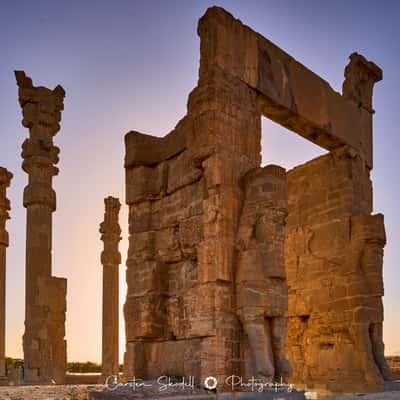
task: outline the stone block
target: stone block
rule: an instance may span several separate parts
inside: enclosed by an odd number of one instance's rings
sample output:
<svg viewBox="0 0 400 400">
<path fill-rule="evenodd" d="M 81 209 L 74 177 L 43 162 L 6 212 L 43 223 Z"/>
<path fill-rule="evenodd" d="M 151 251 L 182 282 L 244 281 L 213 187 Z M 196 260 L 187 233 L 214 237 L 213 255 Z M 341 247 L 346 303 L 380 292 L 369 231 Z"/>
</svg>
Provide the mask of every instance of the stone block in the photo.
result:
<svg viewBox="0 0 400 400">
<path fill-rule="evenodd" d="M 168 266 L 161 261 L 150 260 L 137 263 L 127 261 L 126 279 L 128 286 L 128 294 L 134 296 L 142 296 L 152 294 L 160 294 L 158 295 L 166 294 L 168 290 Z"/>
<path fill-rule="evenodd" d="M 127 297 L 124 307 L 124 317 L 126 321 L 126 340 L 129 342 L 139 339 L 158 339 L 163 338 L 166 331 L 166 304 L 164 296 L 156 295 L 145 295 L 147 296 L 135 297 Z"/>
<path fill-rule="evenodd" d="M 179 225 L 179 233 L 180 245 L 182 249 L 183 254 L 188 257 L 196 257 L 197 251 L 197 247 L 203 239 L 203 220 L 202 216 L 193 216 L 195 217 L 188 218 L 181 221 Z"/>
<path fill-rule="evenodd" d="M 189 185 L 194 182 L 198 181 L 202 176 L 202 171 L 196 163 L 193 157 L 195 155 L 191 152 L 187 150 L 173 159 L 169 160 L 168 164 L 169 168 L 168 181 L 167 193 L 171 193 L 180 188 Z"/>
<path fill-rule="evenodd" d="M 154 167 L 144 166 L 138 166 L 127 170 L 126 177 L 126 203 L 129 204 L 136 203 L 142 201 L 160 198 L 166 189 L 167 181 L 168 167 L 166 163 L 161 163 Z"/>
<path fill-rule="evenodd" d="M 179 227 L 172 227 L 164 229 L 155 232 L 155 253 L 156 257 L 166 263 L 173 263 L 181 261 L 182 255 L 179 239 Z"/>
</svg>

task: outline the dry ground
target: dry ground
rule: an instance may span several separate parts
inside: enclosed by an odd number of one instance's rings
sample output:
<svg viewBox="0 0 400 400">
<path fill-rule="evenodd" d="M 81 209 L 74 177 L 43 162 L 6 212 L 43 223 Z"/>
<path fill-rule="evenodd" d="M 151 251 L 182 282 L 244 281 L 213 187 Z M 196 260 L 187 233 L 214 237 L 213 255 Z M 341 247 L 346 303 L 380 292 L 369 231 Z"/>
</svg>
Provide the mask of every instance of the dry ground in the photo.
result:
<svg viewBox="0 0 400 400">
<path fill-rule="evenodd" d="M 221 398 L 229 400 L 224 396 L 218 397 L 200 389 L 196 389 L 195 393 L 191 396 L 191 391 L 187 391 L 169 389 L 169 392 L 161 392 L 157 389 L 146 388 L 144 391 L 139 389 L 134 392 L 130 389 L 121 390 L 113 392 L 104 390 L 104 385 L 54 385 L 50 386 L 6 386 L 0 387 L 0 400 L 122 400 L 151 399 L 161 399 L 167 397 L 171 400 L 184 400 L 188 399 L 199 400 L 209 400 Z M 397 385 L 388 387 L 388 392 L 363 395 L 359 395 L 329 398 L 329 400 L 400 400 L 400 380 Z M 254 398 L 258 400 L 267 399 L 271 399 L 271 397 L 258 395 Z M 237 400 L 245 400 L 250 399 L 250 397 L 238 395 Z"/>
</svg>

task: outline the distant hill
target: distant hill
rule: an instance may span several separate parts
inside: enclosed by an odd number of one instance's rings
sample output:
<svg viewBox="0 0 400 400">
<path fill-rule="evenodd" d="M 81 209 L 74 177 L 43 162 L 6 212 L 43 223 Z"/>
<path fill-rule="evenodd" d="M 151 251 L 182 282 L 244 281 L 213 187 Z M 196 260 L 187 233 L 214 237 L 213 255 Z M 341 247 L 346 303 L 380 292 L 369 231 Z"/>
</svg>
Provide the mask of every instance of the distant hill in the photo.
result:
<svg viewBox="0 0 400 400">
<path fill-rule="evenodd" d="M 400 356 L 400 351 L 397 351 L 392 354 L 395 356 Z"/>
</svg>

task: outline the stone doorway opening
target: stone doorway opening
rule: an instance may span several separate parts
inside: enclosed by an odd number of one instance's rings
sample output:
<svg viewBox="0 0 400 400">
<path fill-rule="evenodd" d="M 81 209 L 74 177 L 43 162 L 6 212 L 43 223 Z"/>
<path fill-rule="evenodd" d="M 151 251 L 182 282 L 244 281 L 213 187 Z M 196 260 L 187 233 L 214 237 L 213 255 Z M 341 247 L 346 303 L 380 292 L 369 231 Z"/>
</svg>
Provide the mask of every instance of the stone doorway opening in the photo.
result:
<svg viewBox="0 0 400 400">
<path fill-rule="evenodd" d="M 287 170 L 287 171 L 299 165 L 325 154 L 329 154 L 327 150 L 317 145 L 288 129 L 266 117 L 261 117 L 262 134 L 261 143 L 262 160 L 261 167 L 271 164 L 279 165 Z"/>
</svg>

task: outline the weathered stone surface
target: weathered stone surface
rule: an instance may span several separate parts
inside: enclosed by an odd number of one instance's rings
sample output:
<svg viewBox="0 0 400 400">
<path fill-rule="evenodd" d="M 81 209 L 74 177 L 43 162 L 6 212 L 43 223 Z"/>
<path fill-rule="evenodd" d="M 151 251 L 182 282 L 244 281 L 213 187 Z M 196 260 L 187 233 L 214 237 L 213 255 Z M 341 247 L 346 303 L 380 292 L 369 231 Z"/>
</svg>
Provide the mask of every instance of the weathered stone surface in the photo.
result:
<svg viewBox="0 0 400 400">
<path fill-rule="evenodd" d="M 10 184 L 13 174 L 6 169 L 0 166 L 0 384 L 6 384 L 7 380 L 5 366 L 5 347 L 6 343 L 5 339 L 6 315 L 6 249 L 9 244 L 9 238 L 8 233 L 6 230 L 6 221 L 9 219 L 10 203 L 6 196 L 6 191 Z"/>
<path fill-rule="evenodd" d="M 139 199 L 128 194 L 126 200 L 130 208 L 130 244 L 128 252 L 127 273 L 128 294 L 124 309 L 126 324 L 127 349 L 124 366 L 126 374 L 140 373 L 142 362 L 137 359 L 143 356 L 142 344 L 147 347 L 160 342 L 196 340 L 199 344 L 196 372 L 198 377 L 205 377 L 212 373 L 226 375 L 231 368 L 231 360 L 239 356 L 238 350 L 239 322 L 236 316 L 233 299 L 235 236 L 241 204 L 242 191 L 238 185 L 241 176 L 260 162 L 260 123 L 254 94 L 243 84 L 239 83 L 240 95 L 235 92 L 229 81 L 222 81 L 230 89 L 224 92 L 218 91 L 211 85 L 205 94 L 200 86 L 197 93 L 192 93 L 190 101 L 193 111 L 184 119 L 192 121 L 182 132 L 186 147 L 172 151 L 160 158 L 160 153 L 144 162 L 139 154 L 151 154 L 153 143 L 145 149 L 137 134 L 128 133 L 126 140 L 127 145 L 126 166 L 127 182 L 142 182 L 142 177 L 132 178 L 138 168 L 145 166 L 157 172 L 164 163 L 168 165 L 162 186 L 167 190 L 157 190 L 157 195 Z M 222 106 L 230 103 L 231 91 L 236 96 L 235 115 L 228 110 L 222 114 L 214 114 L 209 98 L 214 99 Z M 168 355 L 179 368 L 180 373 L 189 373 L 178 353 Z M 143 372 L 146 377 L 155 377 L 160 370 L 149 367 Z M 248 97 L 249 108 L 245 110 L 239 106 L 241 95 Z M 151 361 L 158 365 L 164 365 L 158 358 L 163 354 L 156 352 Z M 203 114 L 196 117 L 200 106 L 209 116 L 206 122 Z M 221 128 L 231 132 L 229 140 L 221 135 Z M 151 187 L 158 179 L 159 174 L 153 174 L 153 181 L 145 184 Z M 248 132 L 247 138 L 240 135 L 244 127 Z"/>
<path fill-rule="evenodd" d="M 252 170 L 243 178 L 245 197 L 238 230 L 237 241 L 236 301 L 238 310 L 238 314 L 244 329 L 248 346 L 245 352 L 247 358 L 246 363 L 246 374 L 269 380 L 288 378 L 291 372 L 289 364 L 285 356 L 285 343 L 287 328 L 287 291 L 284 253 L 285 223 L 287 212 L 286 174 L 284 169 L 276 166 L 270 165 L 265 167 Z"/>
<path fill-rule="evenodd" d="M 372 164 L 372 92 L 374 83 L 382 79 L 382 71 L 374 64 L 353 53 L 346 68 L 342 94 L 337 93 L 323 80 L 266 39 L 242 24 L 221 8 L 211 7 L 199 21 L 200 67 L 198 84 L 189 96 L 186 115 L 171 133 L 161 139 L 131 131 L 125 136 L 126 202 L 129 207 L 129 245 L 126 276 L 128 289 L 124 311 L 126 324 L 125 375 L 151 379 L 168 371 L 165 354 L 178 375 L 195 374 L 199 380 L 211 375 L 223 380 L 231 374 L 258 375 L 265 379 L 289 375 L 292 364 L 294 381 L 301 385 L 333 391 L 377 390 L 389 373 L 383 357 L 382 326 L 382 258 L 385 239 L 382 215 L 372 216 L 372 185 L 370 179 Z M 261 167 L 261 115 L 266 116 L 330 151 L 328 155 L 316 159 L 289 172 L 277 166 Z M 192 364 L 187 365 L 184 347 L 190 348 Z M 285 353 L 286 335 L 289 362 Z"/>
<path fill-rule="evenodd" d="M 372 207 L 369 171 L 359 156 L 340 151 L 321 157 L 288 172 L 288 226 L 285 247 L 286 266 L 289 294 L 289 309 L 288 354 L 293 366 L 294 373 L 292 380 L 297 383 L 305 382 L 311 387 L 319 388 L 334 392 L 371 391 L 383 388 L 383 378 L 390 378 L 390 374 L 383 356 L 382 330 L 383 312 L 381 297 L 383 293 L 382 271 L 383 249 L 386 240 L 382 215 L 370 215 Z"/>
<path fill-rule="evenodd" d="M 119 371 L 119 266 L 121 262 L 121 256 L 118 249 L 119 242 L 121 239 L 121 227 L 120 229 L 118 218 L 121 205 L 119 199 L 110 196 L 104 199 L 105 207 L 104 221 L 100 225 L 101 240 L 103 241 L 104 248 L 101 257 L 101 262 L 103 266 L 103 289 L 102 322 L 102 375 L 103 379 L 113 375 L 117 375 Z"/>
<path fill-rule="evenodd" d="M 364 153 L 366 163 L 372 167 L 371 143 L 365 143 L 365 130 L 370 122 L 372 109 L 371 104 L 373 84 L 382 79 L 382 71 L 374 64 L 355 53 L 351 57 L 350 63 L 346 70 L 346 78 L 343 88 L 343 96 L 333 90 L 329 84 L 268 40 L 241 23 L 221 8 L 213 7 L 208 10 L 200 20 L 198 30 L 201 40 L 200 81 L 208 78 L 210 70 L 219 69 L 245 83 L 258 92 L 261 109 L 264 115 L 313 142 L 329 150 L 346 145 Z M 318 97 L 318 106 L 314 105 Z"/>
<path fill-rule="evenodd" d="M 126 196 L 130 202 L 135 203 L 148 199 L 150 200 L 159 198 L 166 189 L 167 177 L 167 163 L 160 163 L 156 167 L 142 166 L 134 167 L 127 176 L 126 187 Z"/>
<path fill-rule="evenodd" d="M 35 353 L 38 358 L 32 364 L 41 366 L 39 376 L 51 376 L 53 381 L 60 383 L 64 382 L 67 360 L 67 353 L 65 335 L 65 331 L 67 282 L 65 278 L 52 277 L 39 277 L 38 282 L 39 296 L 37 300 L 37 307 L 41 309 L 46 309 L 43 320 L 35 327 L 39 332 L 39 351 Z M 44 339 L 50 344 L 44 348 L 40 347 Z M 41 326 L 47 326 L 47 331 L 42 331 Z"/>
<path fill-rule="evenodd" d="M 373 113 L 372 103 L 373 87 L 375 83 L 381 80 L 383 76 L 382 71 L 377 65 L 370 61 L 367 61 L 363 56 L 353 52 L 350 57 L 350 62 L 345 69 L 345 79 L 342 90 L 343 92 L 343 96 L 352 100 L 361 107 L 365 108 L 368 112 Z"/>
<path fill-rule="evenodd" d="M 386 359 L 387 363 L 391 370 L 394 376 L 398 379 L 400 379 L 400 356 L 387 356 Z"/>
<path fill-rule="evenodd" d="M 126 135 L 125 140 L 126 149 L 128 149 L 125 158 L 125 167 L 130 168 L 137 165 L 138 166 L 144 165 L 151 166 L 159 163 L 164 160 L 168 159 L 182 152 L 186 146 L 184 132 L 190 126 L 191 122 L 190 118 L 186 117 L 179 122 L 174 130 L 164 137 L 162 138 L 144 134 L 139 132 L 133 131 Z"/>
<path fill-rule="evenodd" d="M 52 187 L 52 179 L 58 172 L 57 167 L 59 149 L 53 145 L 53 136 L 59 131 L 65 93 L 62 87 L 58 86 L 53 90 L 41 86 L 37 87 L 33 86 L 32 81 L 23 71 L 16 71 L 15 75 L 19 89 L 19 99 L 23 116 L 22 124 L 29 129 L 29 138 L 22 144 L 23 169 L 29 176 L 29 182 L 24 191 L 24 205 L 27 209 L 26 270 L 26 292 L 25 331 L 23 340 L 24 356 L 24 379 L 28 382 L 39 382 L 43 383 L 53 381 L 61 384 L 64 380 L 66 365 L 65 319 L 66 303 L 66 279 L 52 277 L 51 255 L 52 247 L 52 213 L 56 208 L 56 195 Z"/>
<path fill-rule="evenodd" d="M 197 247 L 203 239 L 203 225 L 201 216 L 194 216 L 185 219 L 180 222 L 179 227 L 179 238 L 182 250 L 185 256 L 193 257 L 195 260 L 197 257 Z"/>
</svg>

